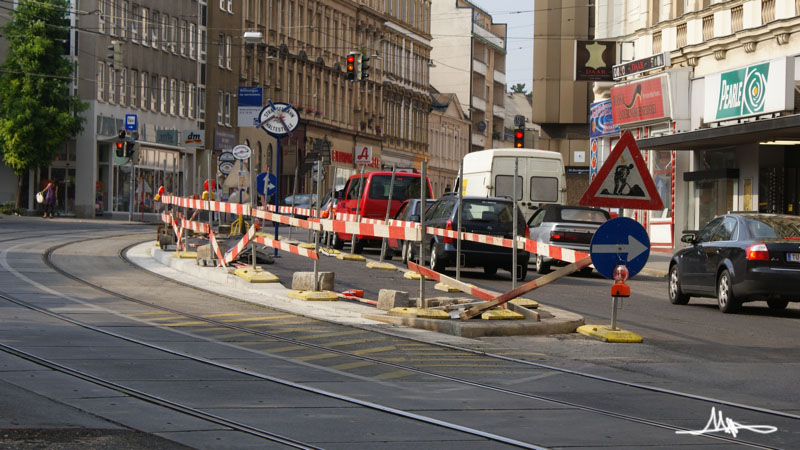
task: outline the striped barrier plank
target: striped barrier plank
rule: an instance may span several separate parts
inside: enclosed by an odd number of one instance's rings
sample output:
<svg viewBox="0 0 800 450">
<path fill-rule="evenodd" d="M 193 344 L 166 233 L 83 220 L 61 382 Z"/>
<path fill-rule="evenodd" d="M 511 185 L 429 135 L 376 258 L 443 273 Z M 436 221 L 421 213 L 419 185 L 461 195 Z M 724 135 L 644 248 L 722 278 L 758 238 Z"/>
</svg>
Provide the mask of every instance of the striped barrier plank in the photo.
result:
<svg viewBox="0 0 800 450">
<path fill-rule="evenodd" d="M 318 260 L 318 254 L 314 250 L 306 249 L 278 240 L 268 239 L 262 236 L 256 236 L 253 241 L 273 248 L 309 258 Z"/>
<path fill-rule="evenodd" d="M 318 230 L 321 228 L 318 222 L 300 219 L 270 212 L 262 209 L 251 210 L 251 215 L 258 218 L 275 222 L 277 222 L 293 226 L 306 229 Z"/>
<path fill-rule="evenodd" d="M 413 229 L 382 224 L 371 224 L 330 220 L 321 220 L 320 223 L 322 227 L 323 231 L 329 231 L 349 234 L 364 235 L 374 237 L 398 239 L 413 241 L 417 242 L 421 240 L 420 229 Z"/>
<path fill-rule="evenodd" d="M 202 233 L 208 234 L 210 229 L 208 223 L 203 223 L 184 219 L 180 219 L 181 227 L 184 229 L 189 229 L 197 232 Z"/>
<path fill-rule="evenodd" d="M 211 229 L 209 235 L 209 240 L 214 251 L 216 255 L 222 266 L 222 267 L 226 267 L 226 263 L 224 258 L 219 247 L 215 234 Z"/>
<path fill-rule="evenodd" d="M 252 224 L 248 231 L 237 244 L 235 247 L 233 247 L 227 251 L 222 260 L 223 261 L 228 264 L 237 259 L 239 255 L 254 236 L 256 231 L 255 226 Z"/>
<path fill-rule="evenodd" d="M 409 261 L 408 266 L 409 269 L 424 276 L 435 280 L 457 289 L 472 296 L 485 301 L 491 300 L 497 297 L 499 293 L 479 288 L 468 284 L 447 276 L 423 266 L 421 266 L 413 262 Z"/>
</svg>

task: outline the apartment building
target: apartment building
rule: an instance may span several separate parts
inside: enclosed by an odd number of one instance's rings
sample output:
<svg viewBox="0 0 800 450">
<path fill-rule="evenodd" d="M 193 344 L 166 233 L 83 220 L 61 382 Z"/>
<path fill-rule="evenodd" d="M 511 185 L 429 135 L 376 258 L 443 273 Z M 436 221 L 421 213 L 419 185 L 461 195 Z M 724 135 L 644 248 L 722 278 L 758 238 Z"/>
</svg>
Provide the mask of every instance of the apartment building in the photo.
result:
<svg viewBox="0 0 800 450">
<path fill-rule="evenodd" d="M 624 62 L 616 71 L 615 82 L 595 85 L 595 101 L 609 99 L 615 125 L 634 134 L 646 157 L 665 206 L 663 211 L 633 212 L 648 227 L 653 245 L 671 249 L 679 240 L 682 229 L 698 229 L 717 215 L 733 210 L 798 214 L 800 205 L 800 116 L 795 99 L 800 77 L 796 69 L 797 55 L 800 50 L 800 4 L 794 0 L 767 0 L 618 2 L 602 0 L 596 2 L 597 39 L 614 39 L 620 43 Z M 636 90 L 641 91 L 640 102 L 630 102 Z"/>
<path fill-rule="evenodd" d="M 432 194 L 435 199 L 453 189 L 463 156 L 469 151 L 469 143 L 468 138 L 470 126 L 469 117 L 463 109 L 457 95 L 452 93 L 440 93 L 431 87 L 432 102 L 428 122 L 430 141 L 430 162 L 427 173 L 433 190 Z"/>
<path fill-rule="evenodd" d="M 506 85 L 506 24 L 495 24 L 487 12 L 466 0 L 442 0 L 432 3 L 431 27 L 433 36 L 431 54 L 435 65 L 430 74 L 431 84 L 441 91 L 455 93 L 462 102 L 462 108 L 471 119 L 470 152 L 502 146 L 505 113 L 504 104 Z"/>
</svg>

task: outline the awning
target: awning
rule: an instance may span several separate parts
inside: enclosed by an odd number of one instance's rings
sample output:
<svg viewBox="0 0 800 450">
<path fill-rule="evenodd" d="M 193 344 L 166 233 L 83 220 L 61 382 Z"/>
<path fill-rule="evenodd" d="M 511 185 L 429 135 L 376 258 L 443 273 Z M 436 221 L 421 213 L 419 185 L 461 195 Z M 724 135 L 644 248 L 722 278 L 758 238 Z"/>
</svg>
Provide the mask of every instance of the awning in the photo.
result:
<svg viewBox="0 0 800 450">
<path fill-rule="evenodd" d="M 736 125 L 722 126 L 636 140 L 638 147 L 644 150 L 699 150 L 734 146 L 744 144 L 780 140 L 800 140 L 800 115 L 791 115 L 783 117 L 753 121 Z"/>
</svg>

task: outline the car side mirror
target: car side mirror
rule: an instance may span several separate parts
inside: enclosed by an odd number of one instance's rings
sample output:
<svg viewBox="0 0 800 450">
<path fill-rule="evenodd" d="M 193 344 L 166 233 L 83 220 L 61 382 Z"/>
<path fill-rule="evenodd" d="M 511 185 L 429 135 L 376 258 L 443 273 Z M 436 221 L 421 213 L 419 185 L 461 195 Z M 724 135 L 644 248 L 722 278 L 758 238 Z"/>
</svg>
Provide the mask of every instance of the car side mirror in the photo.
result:
<svg viewBox="0 0 800 450">
<path fill-rule="evenodd" d="M 419 222 L 420 220 L 420 215 L 411 215 L 409 219 L 412 222 Z"/>
<path fill-rule="evenodd" d="M 683 234 L 681 238 L 681 242 L 691 244 L 695 244 L 696 242 L 696 238 L 695 234 L 691 233 L 687 234 Z"/>
</svg>

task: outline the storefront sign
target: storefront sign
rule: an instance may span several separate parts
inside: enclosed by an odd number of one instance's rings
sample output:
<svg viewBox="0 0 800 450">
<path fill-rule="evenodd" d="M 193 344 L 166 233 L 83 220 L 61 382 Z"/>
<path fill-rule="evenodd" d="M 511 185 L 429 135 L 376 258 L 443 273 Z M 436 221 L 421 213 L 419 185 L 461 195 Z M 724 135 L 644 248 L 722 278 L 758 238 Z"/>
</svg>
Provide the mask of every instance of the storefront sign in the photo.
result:
<svg viewBox="0 0 800 450">
<path fill-rule="evenodd" d="M 235 144 L 235 133 L 231 131 L 215 128 L 214 131 L 214 150 L 229 150 L 233 148 Z"/>
<path fill-rule="evenodd" d="M 619 134 L 620 131 L 618 126 L 613 123 L 612 108 L 611 100 L 605 100 L 590 105 L 590 138 L 598 137 L 606 135 Z"/>
<path fill-rule="evenodd" d="M 589 41 L 575 40 L 575 81 L 612 81 L 612 68 L 616 60 L 616 47 L 617 43 L 614 41 Z"/>
<path fill-rule="evenodd" d="M 794 73 L 794 63 L 789 64 L 786 58 L 774 60 L 708 76 L 705 77 L 704 121 L 712 122 L 794 109 L 794 93 L 793 89 Z"/>
<path fill-rule="evenodd" d="M 237 107 L 238 116 L 237 119 L 237 125 L 240 127 L 257 127 L 259 123 L 259 116 L 263 107 L 262 94 L 262 87 L 248 87 L 238 86 Z"/>
<path fill-rule="evenodd" d="M 661 53 L 649 57 L 613 66 L 613 78 L 617 79 L 634 74 L 651 70 L 668 66 L 670 64 L 669 53 Z"/>
<path fill-rule="evenodd" d="M 158 143 L 176 146 L 178 145 L 178 130 L 156 130 L 156 143 Z"/>
<path fill-rule="evenodd" d="M 332 161 L 335 162 L 345 163 L 349 164 L 353 164 L 353 154 L 339 151 L 335 150 L 332 150 Z"/>
<path fill-rule="evenodd" d="M 203 130 L 183 130 L 181 137 L 181 141 L 184 147 L 199 147 L 201 148 L 205 146 L 204 138 L 205 134 Z"/>
<path fill-rule="evenodd" d="M 611 90 L 612 115 L 614 125 L 619 126 L 632 123 L 652 121 L 669 118 L 670 111 L 668 79 L 666 76 L 659 76 L 642 81 L 614 87 Z"/>
</svg>

